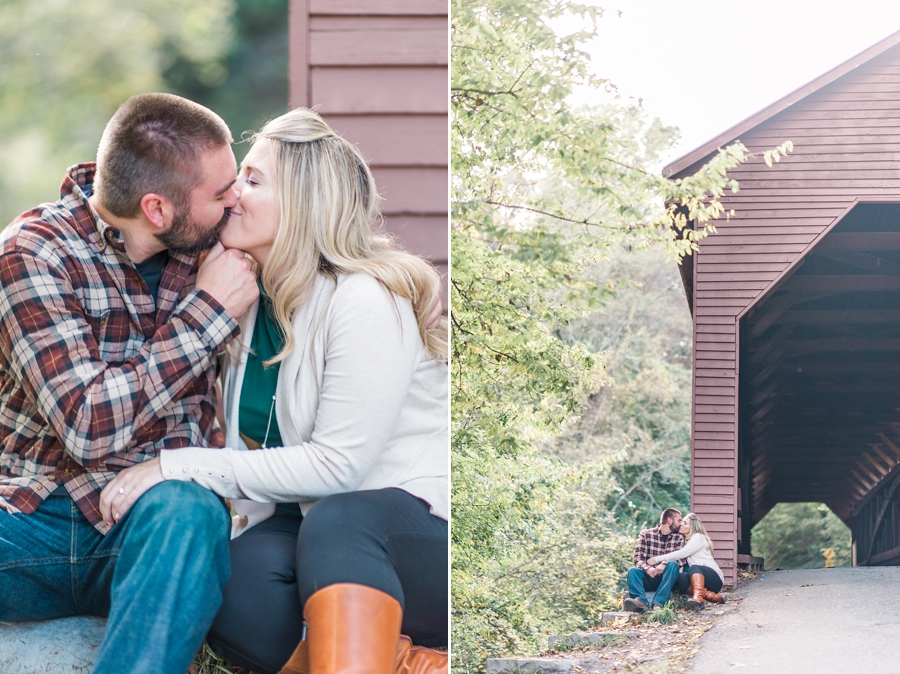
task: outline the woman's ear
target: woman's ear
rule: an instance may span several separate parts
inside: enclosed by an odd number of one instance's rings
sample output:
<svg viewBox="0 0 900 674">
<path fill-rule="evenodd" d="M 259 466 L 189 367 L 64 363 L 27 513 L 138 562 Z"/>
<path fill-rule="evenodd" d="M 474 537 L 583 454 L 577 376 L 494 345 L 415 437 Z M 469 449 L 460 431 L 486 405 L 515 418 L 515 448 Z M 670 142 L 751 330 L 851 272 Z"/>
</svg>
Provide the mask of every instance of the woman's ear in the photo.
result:
<svg viewBox="0 0 900 674">
<path fill-rule="evenodd" d="M 173 203 L 167 197 L 154 193 L 147 193 L 141 198 L 140 205 L 141 211 L 146 219 L 155 227 L 161 231 L 166 230 L 172 223 L 174 219 L 175 211 Z"/>
</svg>

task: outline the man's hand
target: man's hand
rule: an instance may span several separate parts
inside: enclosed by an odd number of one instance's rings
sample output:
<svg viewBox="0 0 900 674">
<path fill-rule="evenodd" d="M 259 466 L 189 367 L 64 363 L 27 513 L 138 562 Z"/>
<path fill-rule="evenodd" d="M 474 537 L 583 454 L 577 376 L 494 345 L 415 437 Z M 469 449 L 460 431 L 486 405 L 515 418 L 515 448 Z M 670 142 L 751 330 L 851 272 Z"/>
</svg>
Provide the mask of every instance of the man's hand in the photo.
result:
<svg viewBox="0 0 900 674">
<path fill-rule="evenodd" d="M 100 511 L 104 521 L 111 525 L 121 519 L 138 499 L 142 495 L 152 487 L 164 481 L 159 458 L 154 458 L 130 467 L 120 472 L 102 490 L 100 498 Z"/>
<path fill-rule="evenodd" d="M 665 571 L 666 567 L 666 563 L 661 563 L 656 566 L 657 572 L 661 574 Z"/>
<path fill-rule="evenodd" d="M 656 567 L 650 567 L 645 570 L 646 574 L 652 578 L 654 578 L 658 575 L 659 571 Z"/>
<path fill-rule="evenodd" d="M 235 249 L 226 250 L 221 243 L 217 243 L 210 251 L 206 258 L 200 266 L 197 278 L 196 288 L 206 291 L 223 306 L 230 316 L 236 319 L 240 318 L 257 298 L 259 294 L 255 274 L 252 269 L 252 264 L 242 251 Z"/>
</svg>

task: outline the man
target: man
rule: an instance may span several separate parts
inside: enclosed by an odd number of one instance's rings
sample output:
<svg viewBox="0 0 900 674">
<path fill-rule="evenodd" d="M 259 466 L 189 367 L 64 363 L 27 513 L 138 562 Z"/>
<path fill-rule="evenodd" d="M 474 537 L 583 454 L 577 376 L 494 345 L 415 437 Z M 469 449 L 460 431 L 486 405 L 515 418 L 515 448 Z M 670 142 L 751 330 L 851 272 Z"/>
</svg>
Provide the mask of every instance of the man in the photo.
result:
<svg viewBox="0 0 900 674">
<path fill-rule="evenodd" d="M 242 252 L 215 248 L 200 265 L 198 253 L 214 245 L 235 201 L 236 166 L 228 128 L 218 116 L 201 106 L 168 94 L 147 94 L 126 101 L 104 129 L 96 163 L 69 168 L 58 201 L 21 214 L 0 236 L 0 621 L 42 620 L 80 614 L 108 616 L 107 631 L 96 658 L 94 673 L 185 673 L 221 602 L 221 590 L 229 574 L 228 547 L 230 520 L 225 506 L 210 492 L 190 482 L 165 482 L 148 491 L 114 526 L 103 521 L 98 505 L 101 490 L 120 469 L 148 460 L 167 448 L 209 444 L 214 435 L 214 358 L 239 331 L 237 321 L 257 297 L 256 278 Z"/>
<path fill-rule="evenodd" d="M 640 532 L 634 555 L 634 566 L 627 573 L 628 596 L 623 603 L 626 611 L 642 613 L 648 610 L 647 592 L 655 592 L 653 603 L 653 607 L 664 606 L 669 599 L 678 578 L 681 567 L 677 561 L 652 566 L 648 563 L 649 559 L 680 549 L 684 544 L 684 537 L 678 532 L 682 517 L 680 511 L 674 508 L 667 508 L 662 512 L 659 525 L 650 529 L 645 529 Z"/>
</svg>

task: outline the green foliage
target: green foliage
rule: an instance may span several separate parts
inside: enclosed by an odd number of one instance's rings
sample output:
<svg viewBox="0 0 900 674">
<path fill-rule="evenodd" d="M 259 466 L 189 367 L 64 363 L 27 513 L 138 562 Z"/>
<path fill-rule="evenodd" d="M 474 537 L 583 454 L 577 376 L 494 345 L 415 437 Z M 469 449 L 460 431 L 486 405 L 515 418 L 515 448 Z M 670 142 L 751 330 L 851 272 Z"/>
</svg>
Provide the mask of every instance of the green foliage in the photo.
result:
<svg viewBox="0 0 900 674">
<path fill-rule="evenodd" d="M 287 0 L 129 0 L 83 0 L 75 6 L 62 0 L 5 0 L 0 5 L 0 58 L 4 64 L 0 79 L 0 161 L 13 168 L 0 176 L 0 226 L 7 224 L 18 213 L 41 202 L 54 200 L 65 169 L 74 163 L 93 160 L 103 127 L 119 105 L 131 95 L 154 91 L 171 91 L 211 106 L 230 124 L 237 138 L 246 129 L 257 129 L 266 119 L 285 112 L 287 101 Z"/>
<path fill-rule="evenodd" d="M 645 623 L 659 623 L 665 625 L 674 623 L 676 619 L 676 609 L 674 600 L 670 600 L 665 606 L 656 606 L 645 612 L 641 617 L 641 621 Z"/>
<path fill-rule="evenodd" d="M 114 0 L 85 0 L 76 6 L 62 0 L 6 0 L 0 7 L 0 59 L 4 64 L 0 80 L 0 162 L 17 168 L 0 175 L 0 218 L 5 225 L 20 211 L 43 201 L 55 200 L 65 168 L 74 163 L 93 159 L 103 127 L 120 103 L 133 94 L 166 89 L 161 73 L 166 66 L 166 56 L 181 58 L 203 68 L 219 68 L 233 32 L 229 20 L 234 10 L 232 0 L 211 0 L 201 3 L 184 0 L 137 0 L 125 3 Z"/>
<path fill-rule="evenodd" d="M 612 250 L 607 261 L 592 265 L 583 274 L 598 285 L 616 288 L 601 310 L 573 322 L 561 333 L 565 341 L 581 339 L 591 351 L 603 354 L 605 365 L 600 389 L 587 397 L 580 416 L 553 444 L 552 451 L 568 463 L 604 462 L 606 466 L 607 495 L 602 504 L 620 524 L 640 529 L 655 521 L 665 507 L 677 507 L 685 513 L 689 503 L 689 476 L 692 326 L 677 268 L 659 247 L 640 251 Z"/>
<path fill-rule="evenodd" d="M 288 111 L 288 0 L 234 0 L 235 9 L 231 20 L 233 35 L 223 59 L 212 67 L 175 53 L 168 60 L 169 64 L 163 74 L 167 87 L 173 92 L 200 103 L 219 113 L 230 127 L 236 140 L 240 140 L 245 133 L 258 131 L 267 121 Z M 235 146 L 236 158 L 241 161 L 249 148 L 249 142 Z"/>
<path fill-rule="evenodd" d="M 584 271 L 623 245 L 637 250 L 655 244 L 673 259 L 692 252 L 710 220 L 724 212 L 717 198 L 737 186 L 725 173 L 749 155 L 740 143 L 724 149 L 692 178 L 670 181 L 648 169 L 675 133 L 621 102 L 581 109 L 569 103 L 576 86 L 613 91 L 611 84 L 591 74 L 589 58 L 581 47 L 594 33 L 603 10 L 566 0 L 453 0 L 451 13 L 452 307 L 452 592 L 455 671 L 483 671 L 485 656 L 534 651 L 541 631 L 589 626 L 598 610 L 615 605 L 615 592 L 633 547 L 634 524 L 651 506 L 635 505 L 637 493 L 668 484 L 667 500 L 684 498 L 685 400 L 678 390 L 685 377 L 684 363 L 651 353 L 658 346 L 643 332 L 644 351 L 635 360 L 632 343 L 607 356 L 622 387 L 613 404 L 601 404 L 580 431 L 606 435 L 603 453 L 590 464 L 562 464 L 542 451 L 578 414 L 588 395 L 600 393 L 605 377 L 599 343 L 616 335 L 599 323 L 580 322 L 615 291 L 615 281 Z M 580 16 L 584 31 L 560 36 L 553 28 L 555 18 Z M 624 532 L 606 508 L 617 503 L 630 520 Z M 668 464 L 663 470 L 650 470 L 658 448 L 665 448 Z M 632 413 L 627 423 L 612 418 Z"/>
<path fill-rule="evenodd" d="M 753 555 L 764 557 L 766 570 L 783 569 L 821 568 L 825 565 L 824 551 L 830 547 L 835 551 L 834 566 L 851 566 L 851 536 L 849 528 L 823 503 L 780 503 L 772 508 L 761 521 L 754 526 L 751 537 Z"/>
</svg>

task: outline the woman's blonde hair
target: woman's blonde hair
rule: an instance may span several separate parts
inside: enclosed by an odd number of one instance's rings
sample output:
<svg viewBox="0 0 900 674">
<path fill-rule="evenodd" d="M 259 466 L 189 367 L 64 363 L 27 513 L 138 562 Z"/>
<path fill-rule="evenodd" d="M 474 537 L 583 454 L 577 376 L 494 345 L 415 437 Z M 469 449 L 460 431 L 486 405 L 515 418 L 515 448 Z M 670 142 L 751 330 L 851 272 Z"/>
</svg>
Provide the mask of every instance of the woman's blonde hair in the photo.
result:
<svg viewBox="0 0 900 674">
<path fill-rule="evenodd" d="M 263 287 L 272 299 L 276 317 L 285 335 L 284 347 L 267 365 L 284 360 L 293 349 L 295 342 L 290 323 L 294 311 L 308 300 L 318 273 L 336 278 L 338 273 L 367 273 L 393 293 L 411 301 L 423 343 L 434 358 L 444 362 L 448 359 L 447 323 L 445 318 L 435 330 L 426 328 L 428 316 L 441 287 L 440 276 L 428 262 L 397 248 L 389 237 L 375 231 L 381 223 L 379 200 L 371 170 L 356 147 L 336 134 L 319 115 L 309 109 L 297 108 L 267 123 L 251 140 L 269 143 L 279 204 L 279 224 L 273 245 L 262 274 Z"/>
<path fill-rule="evenodd" d="M 707 539 L 707 550 L 712 554 L 714 554 L 714 546 L 712 540 L 698 516 L 693 513 L 689 513 L 683 518 L 683 522 L 687 522 L 689 525 L 689 531 L 685 538 L 686 542 L 695 534 L 701 534 Z"/>
</svg>

